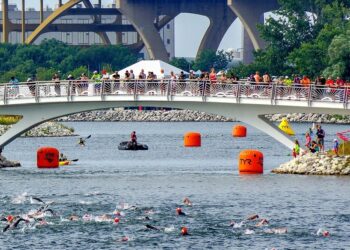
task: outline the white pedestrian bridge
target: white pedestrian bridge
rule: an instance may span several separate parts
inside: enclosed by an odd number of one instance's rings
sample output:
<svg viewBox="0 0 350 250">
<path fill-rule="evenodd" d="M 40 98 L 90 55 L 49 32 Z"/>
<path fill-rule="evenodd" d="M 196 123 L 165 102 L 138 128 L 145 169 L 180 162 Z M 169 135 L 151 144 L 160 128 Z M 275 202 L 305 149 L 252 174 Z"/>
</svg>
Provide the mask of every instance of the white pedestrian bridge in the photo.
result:
<svg viewBox="0 0 350 250">
<path fill-rule="evenodd" d="M 30 82 L 15 84 L 7 83 L 0 85 L 0 115 L 21 115 L 23 118 L 4 134 L 0 138 L 0 147 L 6 145 L 26 131 L 46 121 L 63 116 L 80 112 L 101 109 L 119 107 L 141 106 L 162 107 L 196 110 L 237 119 L 259 129 L 268 134 L 289 148 L 293 148 L 294 144 L 291 139 L 281 132 L 276 126 L 265 118 L 265 114 L 284 113 L 316 113 L 349 115 L 350 99 L 350 86 L 335 88 L 319 87 L 314 85 L 306 86 L 282 86 L 275 84 L 258 84 L 246 82 L 214 82 L 195 80 L 162 80 L 154 81 L 140 80 L 136 81 L 126 80 L 94 82 L 77 80 L 71 81 L 49 82 Z"/>
</svg>

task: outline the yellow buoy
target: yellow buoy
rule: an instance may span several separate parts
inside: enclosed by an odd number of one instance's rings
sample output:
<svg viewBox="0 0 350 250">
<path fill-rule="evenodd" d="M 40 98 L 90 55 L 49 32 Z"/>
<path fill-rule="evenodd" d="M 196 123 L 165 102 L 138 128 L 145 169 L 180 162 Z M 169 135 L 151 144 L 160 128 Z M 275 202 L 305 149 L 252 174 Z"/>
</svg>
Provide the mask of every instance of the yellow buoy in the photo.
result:
<svg viewBox="0 0 350 250">
<path fill-rule="evenodd" d="M 295 133 L 291 126 L 289 124 L 287 119 L 283 119 L 280 124 L 279 127 L 280 131 L 281 130 L 288 135 L 292 136 L 296 134 Z"/>
</svg>

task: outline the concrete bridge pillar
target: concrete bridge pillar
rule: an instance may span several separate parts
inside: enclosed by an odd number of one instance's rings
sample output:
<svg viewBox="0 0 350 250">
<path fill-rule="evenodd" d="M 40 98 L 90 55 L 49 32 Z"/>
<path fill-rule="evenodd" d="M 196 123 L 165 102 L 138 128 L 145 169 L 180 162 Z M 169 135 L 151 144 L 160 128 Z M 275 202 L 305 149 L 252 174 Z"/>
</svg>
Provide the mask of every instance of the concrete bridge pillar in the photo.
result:
<svg viewBox="0 0 350 250">
<path fill-rule="evenodd" d="M 219 13 L 213 12 L 209 12 L 211 13 L 206 15 L 209 19 L 210 20 L 210 24 L 202 40 L 201 41 L 197 54 L 198 55 L 205 50 L 210 50 L 217 51 L 224 36 L 231 25 L 235 20 L 237 18 L 232 11 L 231 11 L 227 8 L 226 7 L 223 13 L 219 8 Z"/>
<path fill-rule="evenodd" d="M 278 8 L 278 2 L 275 0 L 257 1 L 235 0 L 227 0 L 227 4 L 231 9 L 240 19 L 246 32 L 245 38 L 247 34 L 251 41 L 251 44 L 248 41 L 243 43 L 249 47 L 244 49 L 244 56 L 246 56 L 243 60 L 247 63 L 251 62 L 253 58 L 251 51 L 251 45 L 256 50 L 265 48 L 266 44 L 260 36 L 257 26 L 259 23 L 263 23 L 263 16 L 265 12 L 271 11 Z"/>
<path fill-rule="evenodd" d="M 3 25 L 2 34 L 2 41 L 3 43 L 7 43 L 9 39 L 10 25 L 8 14 L 8 0 L 2 0 L 2 27 Z"/>
<path fill-rule="evenodd" d="M 144 2 L 138 1 L 136 2 L 128 0 L 116 0 L 116 8 L 124 15 L 125 15 L 135 28 L 142 39 L 145 45 L 145 47 L 151 59 L 157 59 L 165 61 L 169 61 L 168 53 L 155 25 L 155 21 L 157 16 L 156 12 L 155 5 L 150 3 L 146 1 Z"/>
</svg>

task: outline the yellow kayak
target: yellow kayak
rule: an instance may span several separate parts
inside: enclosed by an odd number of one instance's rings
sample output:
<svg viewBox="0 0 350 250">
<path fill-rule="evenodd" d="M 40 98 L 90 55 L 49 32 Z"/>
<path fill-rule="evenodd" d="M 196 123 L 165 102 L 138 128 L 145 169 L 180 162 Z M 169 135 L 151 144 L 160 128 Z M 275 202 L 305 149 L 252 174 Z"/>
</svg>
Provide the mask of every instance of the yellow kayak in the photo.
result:
<svg viewBox="0 0 350 250">
<path fill-rule="evenodd" d="M 69 160 L 65 161 L 59 161 L 59 166 L 61 166 L 70 165 L 71 163 L 71 161 L 67 161 Z"/>
</svg>

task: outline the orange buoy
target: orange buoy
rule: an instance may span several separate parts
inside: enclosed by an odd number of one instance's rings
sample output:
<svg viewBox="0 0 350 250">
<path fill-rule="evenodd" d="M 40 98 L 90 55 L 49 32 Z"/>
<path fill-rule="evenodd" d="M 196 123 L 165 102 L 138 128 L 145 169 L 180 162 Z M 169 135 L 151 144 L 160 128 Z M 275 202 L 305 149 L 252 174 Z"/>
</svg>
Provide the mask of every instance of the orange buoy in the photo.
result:
<svg viewBox="0 0 350 250">
<path fill-rule="evenodd" d="M 39 148 L 37 152 L 37 167 L 40 168 L 58 168 L 59 166 L 59 152 L 56 148 L 50 147 L 41 147 L 43 148 Z"/>
<path fill-rule="evenodd" d="M 239 165 L 239 172 L 242 174 L 262 174 L 263 172 L 263 155 L 260 151 L 254 150 L 245 150 L 240 153 L 238 165 Z"/>
<path fill-rule="evenodd" d="M 189 132 L 184 135 L 184 146 L 187 147 L 200 147 L 201 145 L 201 134 L 197 132 Z"/>
<path fill-rule="evenodd" d="M 114 220 L 114 223 L 119 223 L 120 221 L 120 220 L 117 216 Z"/>
<path fill-rule="evenodd" d="M 241 125 L 238 125 L 234 127 L 232 131 L 232 136 L 235 137 L 246 137 L 247 135 L 247 129 L 246 127 Z"/>
</svg>

